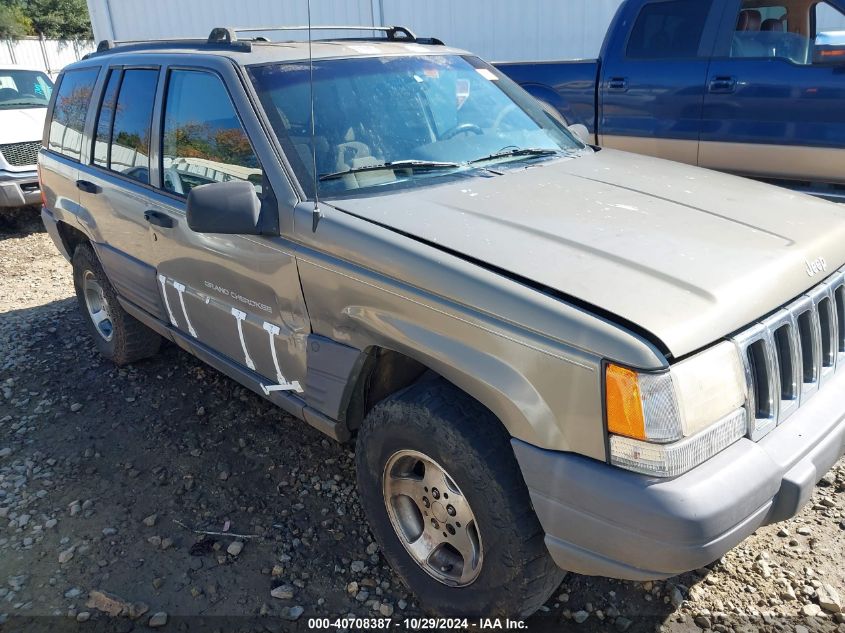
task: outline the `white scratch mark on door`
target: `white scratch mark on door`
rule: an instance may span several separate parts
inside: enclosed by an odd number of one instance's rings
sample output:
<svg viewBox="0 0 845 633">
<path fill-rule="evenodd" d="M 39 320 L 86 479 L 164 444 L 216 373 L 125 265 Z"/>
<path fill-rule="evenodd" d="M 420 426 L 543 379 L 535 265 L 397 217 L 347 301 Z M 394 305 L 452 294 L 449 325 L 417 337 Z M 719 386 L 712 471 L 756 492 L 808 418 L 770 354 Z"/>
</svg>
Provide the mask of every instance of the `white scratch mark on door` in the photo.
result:
<svg viewBox="0 0 845 633">
<path fill-rule="evenodd" d="M 255 370 L 255 365 L 249 354 L 245 341 L 243 331 L 243 322 L 246 318 L 247 314 L 233 307 L 231 309 L 231 313 L 236 319 L 237 327 L 241 345 L 243 350 L 247 367 L 252 370 Z"/>
<path fill-rule="evenodd" d="M 166 277 L 159 273 L 158 278 L 162 289 L 162 293 L 169 318 L 171 323 L 174 327 L 178 327 L 178 325 L 171 308 L 168 298 L 166 290 Z"/>
<path fill-rule="evenodd" d="M 179 298 L 184 316 L 190 333 L 193 338 L 197 338 L 197 334 L 189 318 L 186 307 L 184 299 L 184 294 L 186 289 L 185 285 L 178 282 L 177 283 L 174 279 L 173 284 L 174 288 L 179 292 Z"/>
<path fill-rule="evenodd" d="M 280 334 L 280 328 L 272 323 L 264 322 L 263 329 L 268 332 L 271 353 L 274 364 L 278 384 L 274 385 L 260 385 L 266 396 L 272 391 L 283 391 L 292 390 L 301 393 L 303 390 L 298 381 L 287 382 L 281 370 L 277 355 L 275 343 L 275 337 Z"/>
</svg>

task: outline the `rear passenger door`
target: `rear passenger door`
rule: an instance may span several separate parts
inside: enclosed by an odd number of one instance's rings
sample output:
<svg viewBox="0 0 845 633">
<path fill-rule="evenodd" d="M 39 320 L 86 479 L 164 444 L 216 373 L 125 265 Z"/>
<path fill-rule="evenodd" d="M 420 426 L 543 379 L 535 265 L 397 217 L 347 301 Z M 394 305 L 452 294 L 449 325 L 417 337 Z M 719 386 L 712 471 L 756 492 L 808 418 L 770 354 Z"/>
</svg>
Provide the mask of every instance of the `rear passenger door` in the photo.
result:
<svg viewBox="0 0 845 633">
<path fill-rule="evenodd" d="M 806 0 L 732 0 L 724 16 L 721 37 L 709 70 L 700 153 L 700 165 L 707 167 L 766 178 L 845 183 L 845 60 L 838 63 L 822 60 L 815 54 L 817 37 L 820 43 L 828 31 L 838 37 L 845 25 L 845 4 L 840 0 L 813 2 Z"/>
<path fill-rule="evenodd" d="M 188 341 L 195 340 L 225 356 L 230 362 L 258 374 L 266 390 L 301 392 L 305 374 L 305 338 L 310 330 L 292 246 L 280 238 L 196 233 L 187 226 L 186 199 L 193 187 L 233 180 L 245 180 L 253 184 L 267 211 L 278 217 L 282 225 L 290 224 L 293 209 L 284 203 L 285 176 L 229 64 L 219 68 L 173 67 L 168 70 L 158 123 L 156 155 L 159 194 L 152 209 L 155 216 L 152 231 L 159 287 L 171 323 L 183 333 Z"/>
<path fill-rule="evenodd" d="M 80 191 L 76 187 L 80 163 L 85 152 L 83 138 L 89 110 L 94 110 L 96 106 L 91 104 L 100 71 L 99 66 L 64 71 L 59 81 L 50 113 L 50 122 L 45 134 L 44 148 L 39 157 L 42 184 L 47 208 L 57 215 L 67 213 L 74 217 L 78 211 Z"/>
<path fill-rule="evenodd" d="M 98 256 L 111 282 L 121 296 L 159 318 L 164 315 L 156 292 L 155 271 L 153 267 L 149 224 L 145 217 L 150 193 L 150 151 L 152 118 L 160 72 L 159 66 L 112 66 L 106 70 L 99 96 L 98 110 L 87 151 L 88 159 L 80 167 L 77 183 L 82 217 L 94 239 Z"/>
<path fill-rule="evenodd" d="M 628 33 L 627 41 L 622 37 L 615 38 L 604 54 L 599 90 L 599 143 L 606 146 L 696 164 L 697 160 L 705 79 L 721 13 L 722 0 L 652 0 L 641 5 L 635 2 L 623 5 L 615 33 Z"/>
</svg>

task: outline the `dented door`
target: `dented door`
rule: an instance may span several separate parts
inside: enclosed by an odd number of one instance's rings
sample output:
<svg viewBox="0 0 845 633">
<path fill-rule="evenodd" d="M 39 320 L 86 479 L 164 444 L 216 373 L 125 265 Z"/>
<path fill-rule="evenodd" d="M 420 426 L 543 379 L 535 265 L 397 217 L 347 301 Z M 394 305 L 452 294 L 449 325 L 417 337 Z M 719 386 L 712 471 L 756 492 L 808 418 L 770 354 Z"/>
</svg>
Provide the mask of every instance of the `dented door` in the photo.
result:
<svg viewBox="0 0 845 633">
<path fill-rule="evenodd" d="M 265 393 L 276 391 L 302 392 L 305 373 L 305 337 L 311 332 L 294 257 L 283 237 L 206 234 L 192 231 L 186 221 L 186 198 L 193 187 L 232 180 L 246 180 L 253 183 L 266 213 L 279 214 L 280 225 L 291 212 L 277 173 L 268 174 L 263 164 L 274 162 L 248 109 L 244 112 L 242 94 L 227 87 L 225 68 L 169 68 L 157 117 L 155 166 L 159 194 L 152 198 L 147 214 L 151 229 L 158 284 L 170 322 L 188 338 L 225 357 L 228 361 L 257 374 Z"/>
</svg>

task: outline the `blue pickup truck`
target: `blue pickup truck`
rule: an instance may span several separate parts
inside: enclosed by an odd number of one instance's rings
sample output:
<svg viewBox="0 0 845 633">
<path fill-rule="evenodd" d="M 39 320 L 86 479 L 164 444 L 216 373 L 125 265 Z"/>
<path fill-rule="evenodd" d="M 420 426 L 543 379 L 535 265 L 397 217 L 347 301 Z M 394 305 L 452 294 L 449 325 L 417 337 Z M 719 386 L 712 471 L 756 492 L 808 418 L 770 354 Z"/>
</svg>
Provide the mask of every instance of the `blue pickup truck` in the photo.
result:
<svg viewBox="0 0 845 633">
<path fill-rule="evenodd" d="M 499 69 L 558 112 L 571 124 L 584 124 L 596 144 L 675 160 L 770 181 L 836 199 L 845 200 L 845 30 L 845 4 L 843 0 L 625 0 L 612 20 L 598 60 L 498 64 Z"/>
</svg>

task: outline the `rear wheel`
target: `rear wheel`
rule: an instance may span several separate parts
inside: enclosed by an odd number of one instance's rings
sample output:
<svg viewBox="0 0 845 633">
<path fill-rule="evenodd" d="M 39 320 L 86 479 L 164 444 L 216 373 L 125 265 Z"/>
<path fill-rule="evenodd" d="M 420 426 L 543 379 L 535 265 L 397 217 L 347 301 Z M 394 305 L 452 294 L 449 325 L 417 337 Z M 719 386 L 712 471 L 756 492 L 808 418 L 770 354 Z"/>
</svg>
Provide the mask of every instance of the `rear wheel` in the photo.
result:
<svg viewBox="0 0 845 633">
<path fill-rule="evenodd" d="M 72 260 L 75 287 L 78 303 L 88 330 L 101 354 L 119 365 L 130 363 L 153 355 L 158 352 L 161 342 L 161 337 L 131 316 L 120 306 L 115 292 L 104 272 L 100 263 L 90 245 L 82 243 L 75 248 Z"/>
<path fill-rule="evenodd" d="M 544 533 L 534 513 L 505 429 L 487 409 L 447 382 L 438 380 L 419 383 L 377 405 L 364 420 L 357 439 L 356 456 L 359 492 L 373 532 L 387 559 L 427 612 L 450 617 L 525 617 L 541 606 L 562 580 L 563 572 L 556 567 L 545 546 Z"/>
</svg>

